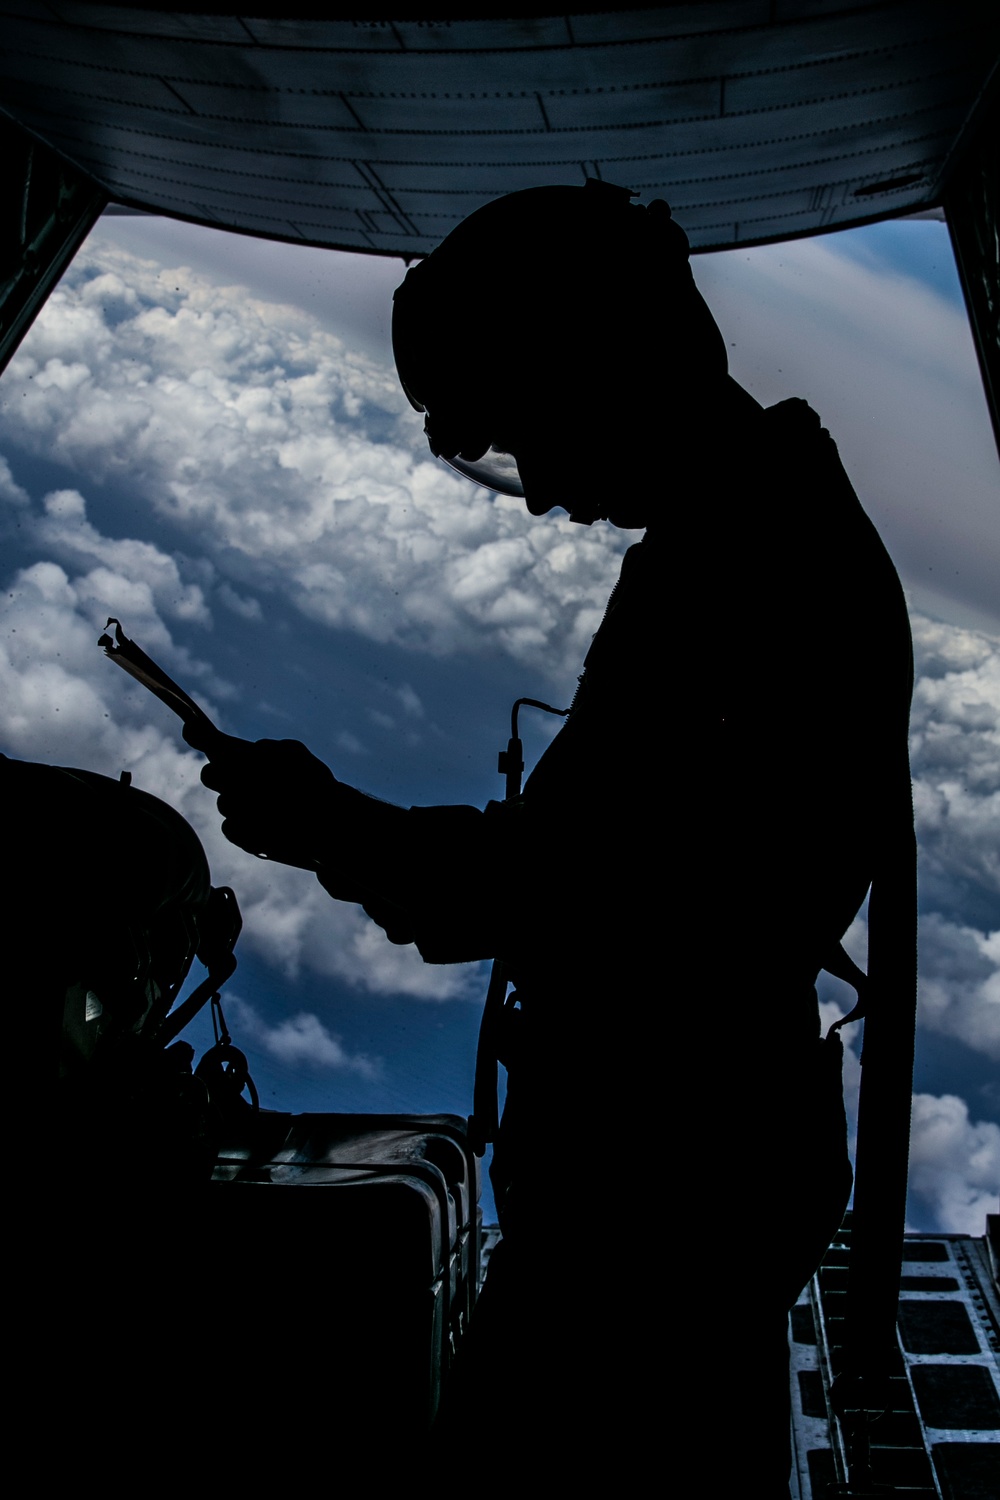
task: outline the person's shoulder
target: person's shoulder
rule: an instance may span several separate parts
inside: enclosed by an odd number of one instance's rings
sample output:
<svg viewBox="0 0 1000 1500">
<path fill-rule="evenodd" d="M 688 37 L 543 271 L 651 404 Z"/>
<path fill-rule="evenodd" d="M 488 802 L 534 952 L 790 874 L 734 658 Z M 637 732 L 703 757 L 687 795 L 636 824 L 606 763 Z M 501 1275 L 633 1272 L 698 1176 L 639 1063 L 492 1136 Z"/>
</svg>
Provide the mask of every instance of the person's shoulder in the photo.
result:
<svg viewBox="0 0 1000 1500">
<path fill-rule="evenodd" d="M 783 400 L 769 407 L 762 408 L 763 417 L 770 423 L 800 427 L 804 430 L 819 430 L 822 426 L 820 417 L 804 398 L 792 397 Z"/>
<path fill-rule="evenodd" d="M 831 577 L 854 578 L 857 589 L 865 586 L 873 590 L 905 621 L 905 603 L 899 610 L 902 594 L 893 564 L 873 522 L 867 514 L 845 468 L 838 447 L 816 411 L 802 398 L 789 398 L 761 411 L 776 471 L 784 475 L 786 483 L 775 488 L 784 490 L 785 510 L 781 518 L 808 532 L 821 546 L 813 553 L 813 568 L 823 566 Z"/>
<path fill-rule="evenodd" d="M 766 429 L 772 438 L 799 441 L 815 441 L 830 436 L 819 415 L 804 398 L 791 397 L 762 410 L 761 416 Z"/>
<path fill-rule="evenodd" d="M 840 507 L 848 503 L 857 506 L 858 500 L 844 468 L 836 442 L 818 414 L 805 399 L 794 397 L 761 410 L 762 430 L 771 461 L 798 483 L 809 482 L 813 487 L 818 484 L 827 491 L 831 502 L 836 501 Z"/>
</svg>

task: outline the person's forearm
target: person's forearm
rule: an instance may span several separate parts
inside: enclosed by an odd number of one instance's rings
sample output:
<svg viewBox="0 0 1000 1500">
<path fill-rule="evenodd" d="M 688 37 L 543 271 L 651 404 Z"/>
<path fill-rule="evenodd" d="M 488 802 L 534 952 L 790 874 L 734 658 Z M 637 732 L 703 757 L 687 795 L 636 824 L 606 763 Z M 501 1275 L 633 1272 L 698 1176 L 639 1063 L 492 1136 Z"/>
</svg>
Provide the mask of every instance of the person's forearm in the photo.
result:
<svg viewBox="0 0 1000 1500">
<path fill-rule="evenodd" d="M 350 788 L 339 788 L 336 815 L 322 819 L 318 830 L 317 876 L 327 891 L 337 899 L 359 903 L 395 943 L 415 942 L 424 958 L 432 962 L 453 962 L 492 956 L 497 950 L 501 920 L 498 893 L 506 882 L 504 850 L 507 841 L 496 820 L 469 805 L 404 809 L 366 796 Z"/>
<path fill-rule="evenodd" d="M 326 890 L 339 899 L 360 901 L 374 894 L 398 903 L 404 870 L 410 862 L 408 855 L 409 835 L 407 809 L 380 800 L 344 784 L 339 784 L 325 807 L 319 809 L 310 842 L 317 873 Z"/>
</svg>

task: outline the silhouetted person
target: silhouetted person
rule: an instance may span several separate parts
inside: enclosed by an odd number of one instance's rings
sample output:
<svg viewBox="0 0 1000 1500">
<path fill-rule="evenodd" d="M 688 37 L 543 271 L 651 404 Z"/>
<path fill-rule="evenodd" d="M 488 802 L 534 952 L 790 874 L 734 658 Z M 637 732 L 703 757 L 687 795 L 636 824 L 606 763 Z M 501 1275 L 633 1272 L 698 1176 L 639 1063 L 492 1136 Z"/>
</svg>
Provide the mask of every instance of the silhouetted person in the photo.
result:
<svg viewBox="0 0 1000 1500">
<path fill-rule="evenodd" d="M 231 839 L 246 849 L 312 866 L 333 896 L 361 902 L 396 942 L 414 941 L 430 963 L 503 956 L 517 991 L 499 1047 L 510 1081 L 493 1170 L 503 1234 L 441 1428 L 451 1453 L 476 1444 L 499 1478 L 534 1472 L 644 1485 L 666 1466 L 690 1473 L 682 1493 L 786 1495 L 788 1450 L 786 1315 L 840 1222 L 850 1189 L 837 1044 L 821 1043 L 814 982 L 865 898 L 906 723 L 911 679 L 907 616 L 896 574 L 814 412 L 795 399 L 765 410 L 728 376 L 725 344 L 690 276 L 687 240 L 663 202 L 639 207 L 623 191 L 598 184 L 515 193 L 472 214 L 398 289 L 393 333 L 399 371 L 437 453 L 500 487 L 519 478 L 532 515 L 563 506 L 576 521 L 648 529 L 627 554 L 568 719 L 512 805 L 399 810 L 343 786 L 299 744 L 260 742 L 205 768 Z"/>
</svg>

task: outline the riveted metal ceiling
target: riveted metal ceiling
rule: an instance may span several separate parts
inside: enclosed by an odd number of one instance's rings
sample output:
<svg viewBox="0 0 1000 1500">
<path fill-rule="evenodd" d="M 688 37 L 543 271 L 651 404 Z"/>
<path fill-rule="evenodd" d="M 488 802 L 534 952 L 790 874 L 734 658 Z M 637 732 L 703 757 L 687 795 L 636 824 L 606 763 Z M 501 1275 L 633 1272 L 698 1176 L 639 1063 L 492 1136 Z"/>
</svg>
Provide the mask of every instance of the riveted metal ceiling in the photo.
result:
<svg viewBox="0 0 1000 1500">
<path fill-rule="evenodd" d="M 404 6 L 385 19 L 299 19 L 206 6 L 178 9 L 27 1 L 0 6 L 0 109 L 82 169 L 120 203 L 264 236 L 348 249 L 417 256 L 429 250 L 467 213 L 490 198 L 521 187 L 601 177 L 670 201 L 696 248 L 714 248 L 817 232 L 933 205 L 1000 51 L 1000 6 L 971 0 L 838 4 L 820 0 L 710 0 L 706 3 L 476 19 L 406 19 Z"/>
</svg>

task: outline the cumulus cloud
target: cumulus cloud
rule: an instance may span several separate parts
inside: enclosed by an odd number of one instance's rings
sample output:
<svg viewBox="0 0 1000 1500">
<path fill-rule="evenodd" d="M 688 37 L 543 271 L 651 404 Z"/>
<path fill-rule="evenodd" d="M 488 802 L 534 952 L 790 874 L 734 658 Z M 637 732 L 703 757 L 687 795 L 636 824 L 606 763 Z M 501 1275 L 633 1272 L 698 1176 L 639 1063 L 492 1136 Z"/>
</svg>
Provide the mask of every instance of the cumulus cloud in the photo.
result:
<svg viewBox="0 0 1000 1500">
<path fill-rule="evenodd" d="M 0 732 L 6 752 L 22 758 L 102 767 L 121 757 L 133 759 L 161 736 L 149 727 L 149 695 L 132 683 L 97 651 L 97 638 L 109 615 L 122 611 L 143 642 L 174 674 L 183 677 L 208 706 L 206 692 L 228 697 L 233 689 L 205 663 L 177 645 L 156 607 L 154 590 L 148 581 L 100 564 L 72 578 L 60 564 L 46 559 L 22 569 L 7 581 L 0 602 Z"/>
<path fill-rule="evenodd" d="M 246 621 L 260 621 L 264 618 L 260 603 L 256 598 L 240 596 L 228 583 L 223 582 L 218 587 L 217 596 L 224 606 Z"/>
<path fill-rule="evenodd" d="M 302 1012 L 281 1021 L 275 1026 L 267 1025 L 251 1005 L 238 997 L 227 993 L 226 1004 L 233 1026 L 240 1038 L 267 1052 L 284 1064 L 293 1067 L 303 1065 L 317 1071 L 352 1072 L 368 1080 L 377 1081 L 382 1073 L 381 1062 L 361 1053 L 351 1054 L 344 1047 L 340 1038 L 330 1032 L 316 1015 Z"/>
<path fill-rule="evenodd" d="M 32 524 L 34 544 L 51 557 L 79 569 L 98 567 L 129 581 L 134 589 L 142 589 L 157 612 L 167 617 L 209 626 L 211 621 L 202 588 L 198 584 L 182 582 L 177 560 L 150 543 L 131 539 L 116 539 L 100 534 L 86 517 L 86 501 L 76 489 L 51 491 L 43 500 L 43 513 Z"/>
<path fill-rule="evenodd" d="M 983 633 L 952 627 L 916 615 L 913 622 L 917 673 L 911 718 L 911 760 L 917 833 L 928 904 L 945 904 L 959 889 L 970 888 L 1000 917 L 1000 640 Z"/>
<path fill-rule="evenodd" d="M 247 610 L 247 590 L 277 591 L 311 619 L 380 641 L 440 654 L 500 650 L 555 677 L 577 671 L 616 575 L 625 540 L 605 525 L 583 534 L 566 519 L 532 520 L 519 502 L 495 500 L 430 459 L 420 428 L 388 367 L 346 345 L 303 311 L 251 297 L 243 287 L 219 286 L 188 268 L 165 270 L 116 246 L 109 230 L 88 242 L 29 334 L 5 378 L 0 434 L 30 452 L 84 467 L 97 479 L 123 482 L 174 529 L 184 548 L 209 559 L 227 608 Z M 59 556 L 89 544 L 65 508 L 58 519 Z M 159 581 L 174 610 L 203 608 L 196 581 L 184 590 Z"/>
<path fill-rule="evenodd" d="M 919 1022 L 928 1029 L 954 1036 L 975 1050 L 1000 1061 L 1000 930 L 985 935 L 972 928 L 947 922 L 938 913 L 928 913 L 921 919 L 919 999 Z"/>
<path fill-rule="evenodd" d="M 19 510 L 30 505 L 30 498 L 26 490 L 14 480 L 9 463 L 6 458 L 0 455 L 0 503 L 9 508 Z"/>
<path fill-rule="evenodd" d="M 982 1236 L 987 1213 L 995 1213 L 1000 1192 L 1000 1127 L 992 1123 L 972 1123 L 966 1103 L 957 1096 L 918 1094 L 913 1099 L 910 1156 L 910 1199 L 929 1216 L 932 1223 L 943 1231 Z"/>
<path fill-rule="evenodd" d="M 367 753 L 363 744 L 357 737 L 349 731 L 340 731 L 335 738 L 335 742 L 338 748 L 352 755 L 363 755 Z"/>
</svg>

